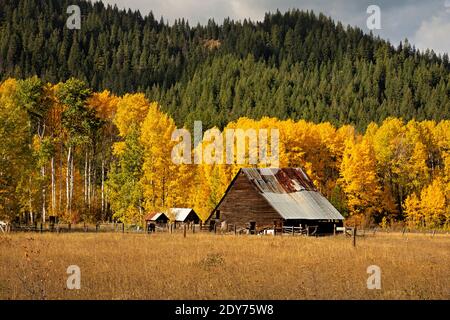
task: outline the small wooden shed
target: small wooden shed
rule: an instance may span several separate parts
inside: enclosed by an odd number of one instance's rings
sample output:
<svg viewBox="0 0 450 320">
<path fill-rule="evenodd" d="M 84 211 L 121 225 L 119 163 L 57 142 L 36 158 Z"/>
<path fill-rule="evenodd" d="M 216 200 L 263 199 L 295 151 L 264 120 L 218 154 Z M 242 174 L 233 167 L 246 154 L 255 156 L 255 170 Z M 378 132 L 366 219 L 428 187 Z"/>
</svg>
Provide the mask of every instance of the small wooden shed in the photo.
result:
<svg viewBox="0 0 450 320">
<path fill-rule="evenodd" d="M 173 217 L 176 223 L 192 223 L 197 224 L 200 222 L 200 218 L 193 208 L 172 208 L 170 209 L 169 210 L 169 216 Z"/>
<path fill-rule="evenodd" d="M 161 212 L 156 212 L 158 213 L 152 213 L 148 214 L 145 218 L 145 229 L 149 232 L 153 232 L 156 230 L 156 226 L 165 227 L 169 221 L 169 219 L 165 213 Z"/>
</svg>

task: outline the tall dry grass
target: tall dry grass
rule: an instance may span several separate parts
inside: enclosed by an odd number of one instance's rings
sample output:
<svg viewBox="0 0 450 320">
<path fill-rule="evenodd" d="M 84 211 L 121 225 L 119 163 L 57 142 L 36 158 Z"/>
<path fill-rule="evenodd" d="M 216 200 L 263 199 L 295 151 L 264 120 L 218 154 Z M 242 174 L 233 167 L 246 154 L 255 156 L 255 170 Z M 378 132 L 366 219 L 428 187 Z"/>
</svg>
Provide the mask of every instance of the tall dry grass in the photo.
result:
<svg viewBox="0 0 450 320">
<path fill-rule="evenodd" d="M 185 240 L 181 234 L 134 235 L 130 234 L 29 234 L 0 235 L 0 299 L 7 299 L 450 299 L 450 236 L 409 235 L 409 236 L 377 234 L 373 237 L 359 238 L 356 249 L 349 238 L 341 237 L 310 238 L 296 237 L 223 236 L 204 234 L 189 234 Z M 66 270 L 69 265 L 78 265 L 81 269 L 81 290 L 67 290 L 66 285 L 67 275 Z M 378 265 L 382 272 L 382 290 L 367 290 L 368 265 Z"/>
</svg>

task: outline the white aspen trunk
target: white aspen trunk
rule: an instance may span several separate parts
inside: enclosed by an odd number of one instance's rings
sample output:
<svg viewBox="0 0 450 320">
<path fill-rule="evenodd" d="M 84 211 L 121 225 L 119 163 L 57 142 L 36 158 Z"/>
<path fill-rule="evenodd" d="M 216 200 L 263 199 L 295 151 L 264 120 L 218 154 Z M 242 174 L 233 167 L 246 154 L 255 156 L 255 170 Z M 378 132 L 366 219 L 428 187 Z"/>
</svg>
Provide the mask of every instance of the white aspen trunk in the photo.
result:
<svg viewBox="0 0 450 320">
<path fill-rule="evenodd" d="M 54 157 L 52 157 L 51 160 L 51 202 L 52 214 L 55 215 L 56 211 L 56 185 L 55 172 Z"/>
<path fill-rule="evenodd" d="M 92 160 L 91 163 L 91 168 L 92 172 L 91 183 L 91 205 L 94 204 L 94 206 L 97 202 L 97 191 L 95 188 L 95 183 L 97 175 L 97 169 L 95 168 L 95 164 L 92 163 Z"/>
<path fill-rule="evenodd" d="M 45 183 L 43 183 L 42 188 L 42 222 L 45 223 L 46 219 L 46 188 Z M 40 142 L 41 143 L 42 143 L 45 133 L 45 128 L 46 130 L 45 122 L 42 126 L 42 131 L 40 130 L 41 128 L 41 124 L 39 120 L 38 127 L 38 134 Z M 41 175 L 43 179 L 43 182 L 45 182 L 45 166 L 41 166 Z"/>
<path fill-rule="evenodd" d="M 34 221 L 34 218 L 32 204 L 32 194 L 31 190 L 32 184 L 31 175 L 29 178 L 29 210 L 30 220 L 33 225 Z"/>
<path fill-rule="evenodd" d="M 108 193 L 109 192 L 105 191 L 105 200 L 104 205 L 105 217 L 107 216 L 109 208 L 108 207 Z"/>
<path fill-rule="evenodd" d="M 92 160 L 88 159 L 88 182 L 87 186 L 88 188 L 87 192 L 88 198 L 88 206 L 89 212 L 90 214 L 91 206 L 91 161 Z"/>
<path fill-rule="evenodd" d="M 60 168 L 59 173 L 60 171 L 59 178 L 59 197 L 58 208 L 58 212 L 61 212 L 62 206 L 62 194 L 63 186 L 62 188 L 63 174 L 63 156 L 62 158 L 63 152 L 63 147 L 61 142 L 60 147 Z"/>
<path fill-rule="evenodd" d="M 86 207 L 88 199 L 88 151 L 86 150 L 85 154 L 85 158 L 84 175 L 84 185 L 83 189 L 84 193 L 84 203 L 85 207 Z"/>
<path fill-rule="evenodd" d="M 101 183 L 101 209 L 102 217 L 103 217 L 105 209 L 105 203 L 104 186 L 105 171 L 104 164 L 105 166 L 104 161 L 102 157 L 102 161 Z"/>
<path fill-rule="evenodd" d="M 66 179 L 66 209 L 69 214 L 70 214 L 70 175 L 71 161 L 71 157 L 72 147 L 69 147 L 67 158 L 67 162 Z"/>
<path fill-rule="evenodd" d="M 70 211 L 72 210 L 72 206 L 74 190 L 74 158 L 72 153 L 71 159 L 70 180 L 70 203 L 69 208 L 70 206 Z"/>
<path fill-rule="evenodd" d="M 46 219 L 46 190 L 45 183 L 43 183 L 42 192 L 42 222 L 45 223 Z M 41 174 L 44 182 L 45 178 L 45 168 L 43 165 L 41 168 Z"/>
</svg>

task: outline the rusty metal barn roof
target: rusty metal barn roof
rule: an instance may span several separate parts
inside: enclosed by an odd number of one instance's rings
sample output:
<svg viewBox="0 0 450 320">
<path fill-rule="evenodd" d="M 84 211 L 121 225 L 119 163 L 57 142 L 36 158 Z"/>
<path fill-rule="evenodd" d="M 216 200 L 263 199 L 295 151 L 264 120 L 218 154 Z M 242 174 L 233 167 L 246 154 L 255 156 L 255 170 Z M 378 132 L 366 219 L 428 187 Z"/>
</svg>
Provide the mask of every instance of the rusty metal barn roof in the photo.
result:
<svg viewBox="0 0 450 320">
<path fill-rule="evenodd" d="M 314 186 L 309 178 L 301 168 L 243 168 L 242 171 L 260 192 L 261 194 L 280 215 L 285 219 L 332 220 L 344 220 L 343 216 L 334 207 Z"/>
</svg>

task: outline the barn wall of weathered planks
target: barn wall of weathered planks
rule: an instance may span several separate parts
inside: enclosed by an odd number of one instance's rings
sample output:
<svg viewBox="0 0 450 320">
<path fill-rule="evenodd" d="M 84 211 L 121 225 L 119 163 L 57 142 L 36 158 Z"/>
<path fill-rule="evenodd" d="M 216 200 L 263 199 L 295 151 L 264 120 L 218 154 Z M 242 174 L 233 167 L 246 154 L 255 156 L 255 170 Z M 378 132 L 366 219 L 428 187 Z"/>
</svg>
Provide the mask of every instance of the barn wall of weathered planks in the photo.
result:
<svg viewBox="0 0 450 320">
<path fill-rule="evenodd" d="M 239 227 L 247 227 L 250 221 L 257 221 L 257 228 L 269 226 L 273 226 L 275 220 L 281 224 L 282 218 L 261 195 L 255 188 L 242 171 L 239 175 L 236 179 L 224 199 L 216 209 L 220 211 L 220 220 L 225 221 L 230 224 L 235 224 Z M 213 214 L 212 219 L 215 218 Z"/>
</svg>

